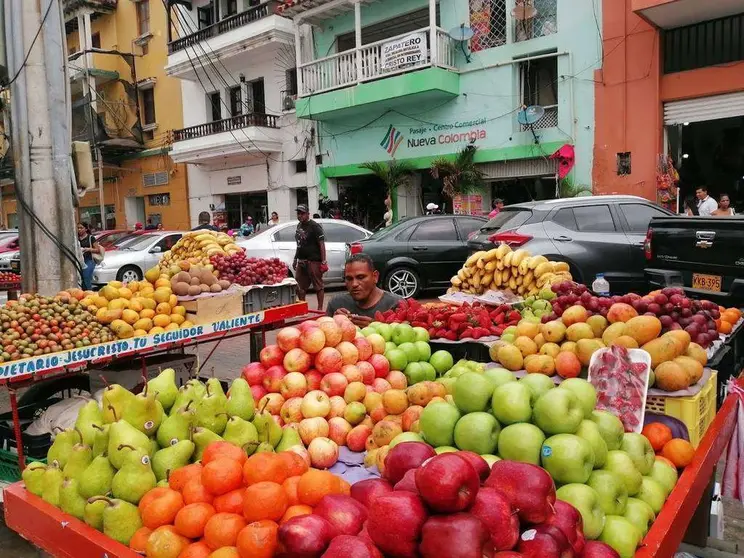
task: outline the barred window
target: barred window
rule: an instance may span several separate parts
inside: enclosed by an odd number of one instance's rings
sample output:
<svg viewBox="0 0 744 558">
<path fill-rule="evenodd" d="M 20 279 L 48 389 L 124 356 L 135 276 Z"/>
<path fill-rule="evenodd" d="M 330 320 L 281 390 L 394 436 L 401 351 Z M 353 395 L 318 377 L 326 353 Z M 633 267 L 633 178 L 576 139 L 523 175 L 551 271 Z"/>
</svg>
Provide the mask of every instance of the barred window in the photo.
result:
<svg viewBox="0 0 744 558">
<path fill-rule="evenodd" d="M 507 25 L 506 0 L 469 0 L 470 18 L 470 26 L 475 33 L 470 42 L 470 48 L 474 52 L 492 48 L 506 44 L 507 40 Z"/>
</svg>

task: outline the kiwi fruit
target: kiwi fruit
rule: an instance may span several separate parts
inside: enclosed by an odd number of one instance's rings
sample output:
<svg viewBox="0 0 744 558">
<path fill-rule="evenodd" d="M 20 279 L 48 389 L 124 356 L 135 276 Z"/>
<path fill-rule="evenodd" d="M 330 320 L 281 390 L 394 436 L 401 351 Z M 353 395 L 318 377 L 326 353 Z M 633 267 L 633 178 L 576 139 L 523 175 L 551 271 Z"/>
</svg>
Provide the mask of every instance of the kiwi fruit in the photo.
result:
<svg viewBox="0 0 744 558">
<path fill-rule="evenodd" d="M 172 288 L 174 294 L 178 296 L 187 296 L 189 293 L 190 285 L 185 282 L 177 282 Z"/>
<path fill-rule="evenodd" d="M 190 296 L 194 296 L 198 295 L 202 293 L 201 287 L 198 285 L 192 285 L 188 287 L 188 295 Z"/>
<path fill-rule="evenodd" d="M 229 288 L 231 284 L 229 281 L 222 279 L 224 280 L 220 280 L 216 283 L 222 288 L 220 289 L 225 290 Z"/>
<path fill-rule="evenodd" d="M 219 283 L 215 283 L 210 286 L 210 291 L 213 293 L 220 293 L 222 290 L 222 288 Z"/>
</svg>

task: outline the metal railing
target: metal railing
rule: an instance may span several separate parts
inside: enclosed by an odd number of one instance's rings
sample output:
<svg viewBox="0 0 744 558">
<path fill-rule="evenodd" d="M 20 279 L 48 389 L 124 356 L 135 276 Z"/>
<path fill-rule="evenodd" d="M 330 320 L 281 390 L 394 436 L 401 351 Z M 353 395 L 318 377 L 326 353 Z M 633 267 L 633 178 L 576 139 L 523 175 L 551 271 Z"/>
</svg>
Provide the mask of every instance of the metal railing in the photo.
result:
<svg viewBox="0 0 744 558">
<path fill-rule="evenodd" d="M 300 65 L 298 69 L 302 82 L 299 96 L 305 96 L 348 86 L 354 84 L 408 72 L 427 67 L 439 67 L 455 69 L 456 44 L 443 29 L 436 28 L 436 55 L 434 60 L 431 59 L 430 38 L 430 27 L 403 34 L 365 45 Z M 404 37 L 422 33 L 426 34 L 426 55 L 419 60 L 403 66 L 391 68 L 385 68 L 383 50 L 386 44 Z"/>
<path fill-rule="evenodd" d="M 274 128 L 278 128 L 278 123 L 277 116 L 259 113 L 247 113 L 220 120 L 197 125 L 182 129 L 173 131 L 173 141 L 175 142 L 203 137 L 233 130 L 256 126 Z"/>
<path fill-rule="evenodd" d="M 282 3 L 278 0 L 269 0 L 256 6 L 251 7 L 244 11 L 225 18 L 207 27 L 200 29 L 193 33 L 180 38 L 176 39 L 169 43 L 168 48 L 169 54 L 182 50 L 205 40 L 233 30 L 248 24 L 259 20 L 274 14 L 276 7 Z"/>
<path fill-rule="evenodd" d="M 530 127 L 530 125 L 521 125 L 521 130 L 524 131 L 532 129 L 544 129 L 558 126 L 558 105 L 549 105 L 543 107 L 545 112 L 541 118 Z"/>
</svg>

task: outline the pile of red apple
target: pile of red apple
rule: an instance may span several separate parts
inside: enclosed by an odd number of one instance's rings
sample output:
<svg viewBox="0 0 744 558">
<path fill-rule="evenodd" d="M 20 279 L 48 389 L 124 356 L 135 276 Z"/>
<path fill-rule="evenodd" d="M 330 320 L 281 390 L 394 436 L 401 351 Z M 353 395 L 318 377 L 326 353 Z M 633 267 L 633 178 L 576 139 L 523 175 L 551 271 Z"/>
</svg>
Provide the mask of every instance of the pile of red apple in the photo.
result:
<svg viewBox="0 0 744 558">
<path fill-rule="evenodd" d="M 390 451 L 386 459 L 384 478 L 365 480 L 352 485 L 350 496 L 326 496 L 311 516 L 293 518 L 279 528 L 279 546 L 293 556 L 333 558 L 352 556 L 356 558 L 375 558 L 386 556 L 404 558 L 518 558 L 607 558 L 619 556 L 612 548 L 598 541 L 585 541 L 580 513 L 571 505 L 557 500 L 553 481 L 546 471 L 534 465 L 504 460 L 495 463 L 492 468 L 477 454 L 459 451 L 437 455 L 429 445 L 416 442 L 403 442 Z"/>
<path fill-rule="evenodd" d="M 288 267 L 278 258 L 265 259 L 246 256 L 244 249 L 236 253 L 229 255 L 225 253 L 216 254 L 210 257 L 210 261 L 219 274 L 220 279 L 224 279 L 242 286 L 261 285 L 270 285 L 282 282 L 288 275 Z"/>
</svg>

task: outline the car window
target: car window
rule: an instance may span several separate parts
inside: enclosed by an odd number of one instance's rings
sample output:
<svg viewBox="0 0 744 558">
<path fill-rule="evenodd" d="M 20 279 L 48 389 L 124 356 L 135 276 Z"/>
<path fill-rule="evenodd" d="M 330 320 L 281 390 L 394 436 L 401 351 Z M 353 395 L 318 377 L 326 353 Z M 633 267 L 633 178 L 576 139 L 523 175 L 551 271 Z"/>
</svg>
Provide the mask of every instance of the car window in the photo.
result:
<svg viewBox="0 0 744 558">
<path fill-rule="evenodd" d="M 135 236 L 130 240 L 119 247 L 123 249 L 135 251 L 143 250 L 150 246 L 153 241 L 156 237 L 156 235 L 148 234 L 144 234 Z"/>
<path fill-rule="evenodd" d="M 650 220 L 654 217 L 663 217 L 668 215 L 664 211 L 659 208 L 644 204 L 621 204 L 620 208 L 629 226 L 629 230 L 632 232 L 646 233 Z"/>
<path fill-rule="evenodd" d="M 438 218 L 429 220 L 420 223 L 413 232 L 409 240 L 410 242 L 421 241 L 458 241 L 453 219 L 440 219 Z"/>
<path fill-rule="evenodd" d="M 528 209 L 523 209 L 516 208 L 512 209 L 503 209 L 494 217 L 486 223 L 481 225 L 481 230 L 488 231 L 493 231 L 501 229 L 512 229 L 520 226 L 526 222 L 532 215 L 532 211 Z"/>
<path fill-rule="evenodd" d="M 349 243 L 365 238 L 364 232 L 351 226 L 339 223 L 327 223 L 322 227 L 324 228 L 325 238 L 326 242 Z"/>
<path fill-rule="evenodd" d="M 174 235 L 169 235 L 160 240 L 155 246 L 160 247 L 162 252 L 169 250 L 174 246 L 181 236 L 179 233 Z"/>
<path fill-rule="evenodd" d="M 578 230 L 575 216 L 572 208 L 563 208 L 556 213 L 552 219 L 552 221 L 561 226 L 570 230 Z"/>
<path fill-rule="evenodd" d="M 485 223 L 481 220 L 472 218 L 464 217 L 457 217 L 456 219 L 458 228 L 459 228 L 461 234 L 461 238 L 467 240 L 469 236 L 474 232 L 480 229 Z"/>
<path fill-rule="evenodd" d="M 591 205 L 593 206 L 574 207 L 573 212 L 579 232 L 615 232 L 616 228 L 608 205 Z"/>
<path fill-rule="evenodd" d="M 273 240 L 276 242 L 295 242 L 295 237 L 296 227 L 287 226 L 274 234 Z"/>
</svg>

